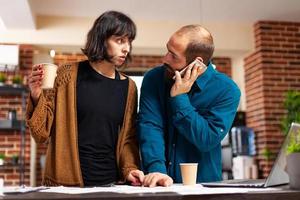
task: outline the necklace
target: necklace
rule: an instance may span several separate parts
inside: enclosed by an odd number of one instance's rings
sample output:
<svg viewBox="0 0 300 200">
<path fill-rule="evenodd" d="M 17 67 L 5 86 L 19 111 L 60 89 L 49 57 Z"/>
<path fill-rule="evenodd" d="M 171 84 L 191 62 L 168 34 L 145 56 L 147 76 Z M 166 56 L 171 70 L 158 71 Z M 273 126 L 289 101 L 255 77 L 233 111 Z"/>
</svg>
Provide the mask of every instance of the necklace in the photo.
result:
<svg viewBox="0 0 300 200">
<path fill-rule="evenodd" d="M 116 73 L 115 67 L 111 67 L 114 69 L 110 74 L 110 69 L 109 71 L 108 69 L 109 73 L 104 73 L 97 67 L 98 66 L 92 63 L 90 63 L 90 65 L 95 71 L 103 76 L 113 79 L 115 79 Z M 107 68 L 109 67 L 111 66 L 107 66 Z"/>
</svg>

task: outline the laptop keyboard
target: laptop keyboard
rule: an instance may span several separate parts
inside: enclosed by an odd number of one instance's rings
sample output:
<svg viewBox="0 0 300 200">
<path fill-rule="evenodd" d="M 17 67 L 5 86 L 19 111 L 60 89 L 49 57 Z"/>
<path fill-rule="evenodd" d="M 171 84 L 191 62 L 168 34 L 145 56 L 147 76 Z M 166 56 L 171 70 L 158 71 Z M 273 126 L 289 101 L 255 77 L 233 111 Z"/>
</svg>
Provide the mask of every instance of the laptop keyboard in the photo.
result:
<svg viewBox="0 0 300 200">
<path fill-rule="evenodd" d="M 224 182 L 222 183 L 237 184 L 264 184 L 265 180 L 250 179 L 248 180 L 234 179 L 236 180 L 231 180 L 221 181 L 221 183 Z"/>
<path fill-rule="evenodd" d="M 265 181 L 264 179 L 251 179 L 247 180 L 243 179 L 236 179 L 234 180 L 226 180 L 218 182 L 202 183 L 203 186 L 210 187 L 239 187 L 256 188 L 260 188 L 264 187 Z"/>
<path fill-rule="evenodd" d="M 231 180 L 223 181 L 224 183 L 229 184 L 236 185 L 240 187 L 263 187 L 265 183 L 265 180 L 263 179 L 246 179 L 248 180 L 234 179 L 236 180 Z"/>
</svg>

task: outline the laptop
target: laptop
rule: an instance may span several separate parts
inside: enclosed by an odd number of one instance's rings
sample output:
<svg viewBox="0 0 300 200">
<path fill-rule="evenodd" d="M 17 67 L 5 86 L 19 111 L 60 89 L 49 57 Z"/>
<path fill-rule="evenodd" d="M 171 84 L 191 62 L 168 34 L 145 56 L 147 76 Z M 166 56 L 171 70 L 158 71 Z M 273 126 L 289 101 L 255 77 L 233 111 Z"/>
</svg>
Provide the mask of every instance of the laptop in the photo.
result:
<svg viewBox="0 0 300 200">
<path fill-rule="evenodd" d="M 262 188 L 274 186 L 287 184 L 289 183 L 289 179 L 288 175 L 285 170 L 286 166 L 286 147 L 289 142 L 291 135 L 296 133 L 296 132 L 300 130 L 300 124 L 296 123 L 293 122 L 290 127 L 289 131 L 283 143 L 275 161 L 271 171 L 267 178 L 268 179 L 246 179 L 248 180 L 243 179 L 227 180 L 217 182 L 201 183 L 203 186 L 208 187 L 233 187 Z"/>
</svg>

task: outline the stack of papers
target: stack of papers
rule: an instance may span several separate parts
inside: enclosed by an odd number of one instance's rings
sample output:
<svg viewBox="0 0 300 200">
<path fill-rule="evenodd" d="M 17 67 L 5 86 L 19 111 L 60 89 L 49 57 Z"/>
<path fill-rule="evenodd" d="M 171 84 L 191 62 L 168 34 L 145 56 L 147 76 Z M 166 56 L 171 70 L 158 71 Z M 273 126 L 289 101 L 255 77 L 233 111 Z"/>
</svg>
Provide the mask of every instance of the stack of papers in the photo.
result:
<svg viewBox="0 0 300 200">
<path fill-rule="evenodd" d="M 126 194 L 145 193 L 157 193 L 168 192 L 177 193 L 182 195 L 199 194 L 210 194 L 243 193 L 259 191 L 267 191 L 280 190 L 280 188 L 223 188 L 212 188 L 204 187 L 200 184 L 193 186 L 184 186 L 181 184 L 174 184 L 169 187 L 152 187 L 154 188 L 135 186 L 120 185 L 109 187 L 96 187 L 90 188 L 68 187 L 62 187 L 64 186 L 56 187 L 51 187 L 48 189 L 40 191 L 43 192 L 63 193 L 70 194 L 81 194 L 88 193 L 105 192 L 122 193 Z"/>
</svg>

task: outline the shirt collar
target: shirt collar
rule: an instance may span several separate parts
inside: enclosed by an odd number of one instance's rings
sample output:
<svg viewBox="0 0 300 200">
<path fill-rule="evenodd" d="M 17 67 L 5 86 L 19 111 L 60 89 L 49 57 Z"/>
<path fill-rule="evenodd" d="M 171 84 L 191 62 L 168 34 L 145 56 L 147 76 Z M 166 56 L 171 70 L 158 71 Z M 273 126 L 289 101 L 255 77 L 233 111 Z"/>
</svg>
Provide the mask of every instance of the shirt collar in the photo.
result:
<svg viewBox="0 0 300 200">
<path fill-rule="evenodd" d="M 201 75 L 197 78 L 195 82 L 196 82 L 195 86 L 196 84 L 200 90 L 203 90 L 205 87 L 207 83 L 212 77 L 216 72 L 212 63 L 213 62 L 209 62 L 207 68 L 207 70 Z"/>
</svg>

